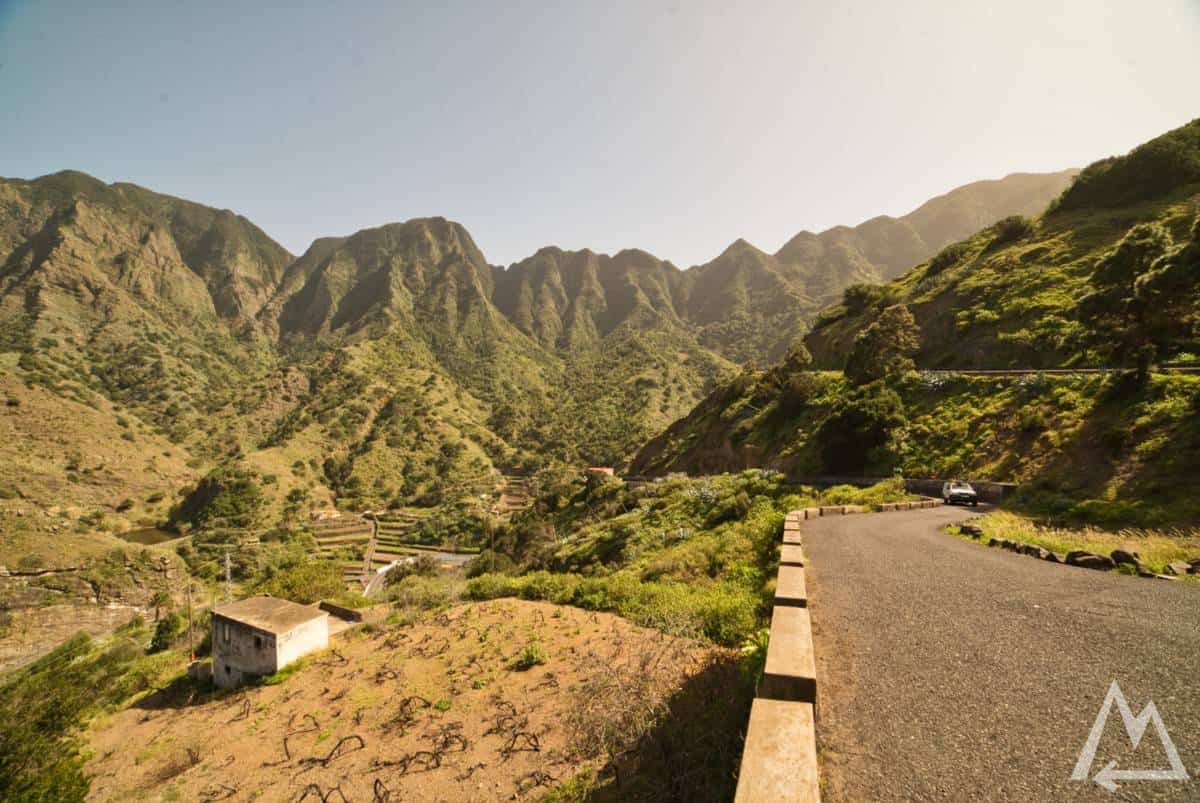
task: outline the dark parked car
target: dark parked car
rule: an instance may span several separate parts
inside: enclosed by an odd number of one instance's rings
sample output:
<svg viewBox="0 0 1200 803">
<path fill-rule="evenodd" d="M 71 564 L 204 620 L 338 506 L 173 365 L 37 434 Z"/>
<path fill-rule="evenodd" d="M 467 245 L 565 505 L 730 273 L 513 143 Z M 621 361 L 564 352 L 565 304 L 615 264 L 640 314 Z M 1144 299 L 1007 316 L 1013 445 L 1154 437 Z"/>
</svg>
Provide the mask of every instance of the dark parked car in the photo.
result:
<svg viewBox="0 0 1200 803">
<path fill-rule="evenodd" d="M 978 497 L 976 492 L 970 484 L 962 481 L 951 481 L 944 483 L 942 491 L 943 499 L 946 504 L 958 504 L 978 506 Z"/>
</svg>

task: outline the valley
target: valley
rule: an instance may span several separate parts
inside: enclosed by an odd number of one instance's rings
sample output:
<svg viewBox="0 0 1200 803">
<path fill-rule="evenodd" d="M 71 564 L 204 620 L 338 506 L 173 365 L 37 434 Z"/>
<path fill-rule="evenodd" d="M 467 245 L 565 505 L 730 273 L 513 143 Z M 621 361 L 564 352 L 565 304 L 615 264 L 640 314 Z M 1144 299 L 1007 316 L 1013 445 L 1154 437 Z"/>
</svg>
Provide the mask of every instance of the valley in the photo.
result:
<svg viewBox="0 0 1200 803">
<path fill-rule="evenodd" d="M 294 257 L 243 216 L 70 171 L 31 180 L 0 179 L 0 702 L 0 717 L 24 724 L 1 742 L 0 792 L 30 800 L 68 789 L 67 799 L 727 800 L 734 796 L 747 721 L 766 668 L 788 521 L 800 511 L 873 512 L 928 504 L 904 481 L 959 478 L 1000 483 L 1015 489 L 980 526 L 1101 546 L 1146 542 L 1148 575 L 1170 576 L 1181 599 L 1195 590 L 1189 558 L 1200 516 L 1200 380 L 1190 368 L 1200 351 L 1200 120 L 1081 171 L 1020 175 L 962 186 L 904 216 L 795 236 L 773 255 L 739 239 L 711 261 L 684 270 L 636 248 L 607 254 L 547 247 L 507 267 L 491 265 L 462 224 L 431 216 L 321 239 Z M 213 686 L 214 640 L 223 605 L 255 595 L 329 613 L 329 638 L 289 665 L 234 691 Z M 826 546 L 813 551 L 831 564 L 847 558 Z M 92 696 L 71 689 L 70 677 L 87 677 Z"/>
</svg>

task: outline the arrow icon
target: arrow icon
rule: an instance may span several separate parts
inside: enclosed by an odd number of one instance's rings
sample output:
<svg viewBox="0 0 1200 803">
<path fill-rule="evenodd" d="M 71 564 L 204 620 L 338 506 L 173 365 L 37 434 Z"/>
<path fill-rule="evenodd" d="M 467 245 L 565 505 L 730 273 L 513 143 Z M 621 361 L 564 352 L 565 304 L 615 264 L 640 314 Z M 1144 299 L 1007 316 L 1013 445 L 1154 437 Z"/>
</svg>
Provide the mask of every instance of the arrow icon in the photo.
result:
<svg viewBox="0 0 1200 803">
<path fill-rule="evenodd" d="M 1071 780 L 1087 780 L 1111 708 L 1115 704 L 1122 717 L 1125 728 L 1135 751 L 1149 725 L 1153 724 L 1166 753 L 1171 770 L 1157 769 L 1117 770 L 1115 760 L 1109 762 L 1091 779 L 1098 785 L 1110 792 L 1115 792 L 1118 788 L 1116 781 L 1147 780 L 1190 780 L 1176 748 L 1154 703 L 1150 700 L 1139 715 L 1135 717 L 1115 679 L 1111 685 L 1071 776 Z"/>
</svg>

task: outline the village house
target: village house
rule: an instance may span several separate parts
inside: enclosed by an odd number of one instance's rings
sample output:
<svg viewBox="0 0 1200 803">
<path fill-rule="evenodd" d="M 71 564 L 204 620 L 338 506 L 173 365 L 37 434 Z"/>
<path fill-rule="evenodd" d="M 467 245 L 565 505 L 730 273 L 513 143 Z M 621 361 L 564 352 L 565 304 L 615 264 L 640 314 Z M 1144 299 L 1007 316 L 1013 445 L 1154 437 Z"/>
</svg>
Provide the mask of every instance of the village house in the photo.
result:
<svg viewBox="0 0 1200 803">
<path fill-rule="evenodd" d="M 217 607 L 212 610 L 212 662 L 213 680 L 218 687 L 237 686 L 247 679 L 274 673 L 308 653 L 323 649 L 328 645 L 328 614 L 320 609 L 264 595 L 260 595 Z"/>
</svg>

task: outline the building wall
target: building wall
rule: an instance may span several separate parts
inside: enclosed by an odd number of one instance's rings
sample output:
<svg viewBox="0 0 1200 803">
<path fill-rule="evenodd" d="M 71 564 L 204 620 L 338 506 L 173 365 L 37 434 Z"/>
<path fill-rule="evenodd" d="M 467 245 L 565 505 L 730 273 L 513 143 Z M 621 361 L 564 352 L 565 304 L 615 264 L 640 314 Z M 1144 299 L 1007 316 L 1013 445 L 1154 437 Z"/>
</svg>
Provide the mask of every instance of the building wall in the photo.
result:
<svg viewBox="0 0 1200 803">
<path fill-rule="evenodd" d="M 266 675 L 276 671 L 276 639 L 274 635 L 214 614 L 212 640 L 213 676 L 216 685 L 224 687 L 238 685 L 245 679 L 244 675 Z"/>
<path fill-rule="evenodd" d="M 281 669 L 306 654 L 324 649 L 328 646 L 328 614 L 325 614 L 281 635 L 277 638 L 276 655 L 277 668 Z"/>
</svg>

